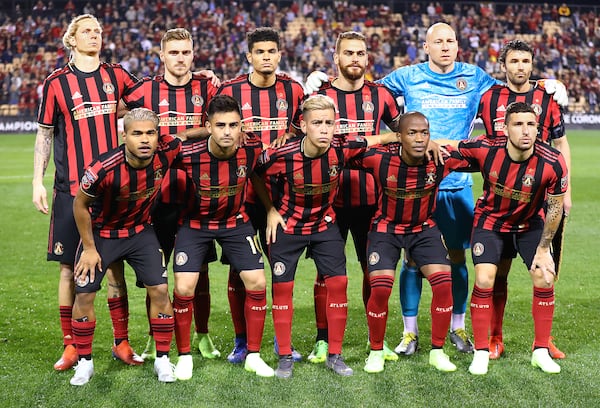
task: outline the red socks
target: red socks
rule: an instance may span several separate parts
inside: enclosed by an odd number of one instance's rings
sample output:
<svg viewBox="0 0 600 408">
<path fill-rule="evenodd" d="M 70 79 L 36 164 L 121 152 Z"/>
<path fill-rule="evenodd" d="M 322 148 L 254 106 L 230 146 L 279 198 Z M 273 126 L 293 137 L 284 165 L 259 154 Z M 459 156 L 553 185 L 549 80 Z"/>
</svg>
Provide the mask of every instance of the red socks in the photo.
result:
<svg viewBox="0 0 600 408">
<path fill-rule="evenodd" d="M 432 274 L 427 277 L 432 289 L 432 300 L 430 309 L 432 322 L 431 320 L 432 327 L 431 340 L 433 348 L 439 348 L 443 347 L 450 324 L 451 315 L 453 307 L 451 272 L 437 272 Z"/>
<path fill-rule="evenodd" d="M 73 341 L 76 346 L 78 354 L 80 358 L 85 357 L 91 358 L 92 352 L 92 346 L 96 324 L 96 321 L 83 321 L 72 320 Z"/>
<path fill-rule="evenodd" d="M 272 294 L 273 298 L 272 313 L 276 338 L 278 342 L 280 355 L 291 355 L 291 337 L 293 310 L 293 302 L 292 298 L 293 294 L 294 282 L 290 282 L 281 282 L 272 284 Z"/>
<path fill-rule="evenodd" d="M 246 330 L 247 336 L 247 347 L 249 353 L 260 351 L 262 341 L 266 311 L 266 289 L 256 291 L 246 290 L 245 303 Z"/>
<path fill-rule="evenodd" d="M 474 346 L 476 350 L 488 350 L 489 348 L 488 335 L 492 313 L 493 295 L 493 288 L 485 289 L 479 288 L 475 283 L 472 294 L 470 307 L 474 341 Z"/>
<path fill-rule="evenodd" d="M 128 339 L 128 320 L 129 316 L 128 303 L 128 299 L 126 295 L 121 297 L 113 298 L 108 298 L 108 304 L 113 327 L 113 333 L 116 345 L 120 341 Z"/>
<path fill-rule="evenodd" d="M 207 271 L 205 272 L 201 271 L 199 274 L 199 279 L 195 288 L 194 307 L 194 313 L 195 331 L 198 333 L 208 333 L 208 323 L 210 312 L 210 304 L 211 302 L 209 286 L 209 276 Z"/>
<path fill-rule="evenodd" d="M 174 292 L 173 306 L 174 316 L 174 325 L 177 347 L 179 354 L 188 354 L 191 350 L 190 330 L 193 313 L 193 302 L 194 296 L 181 296 Z"/>
<path fill-rule="evenodd" d="M 535 335 L 534 344 L 534 348 L 548 348 L 548 342 L 551 332 L 555 305 L 554 286 L 547 288 L 533 287 L 533 293 L 532 312 L 534 323 L 534 329 Z"/>
<path fill-rule="evenodd" d="M 60 322 L 63 335 L 63 345 L 68 345 L 73 344 L 72 321 L 72 306 L 59 306 Z"/>
<path fill-rule="evenodd" d="M 245 289 L 244 284 L 237 272 L 230 268 L 228 283 L 228 297 L 232 321 L 236 337 L 245 334 L 246 328 L 246 323 L 244 314 L 246 290 Z"/>
<path fill-rule="evenodd" d="M 156 345 L 156 350 L 158 358 L 169 353 L 175 324 L 173 316 L 166 318 L 151 318 L 150 321 Z"/>
<path fill-rule="evenodd" d="M 383 350 L 383 345 L 388 315 L 388 302 L 392 291 L 394 280 L 394 276 L 384 275 L 372 276 L 370 279 L 370 295 L 367 306 L 367 319 L 369 330 L 371 349 L 376 350 Z"/>
<path fill-rule="evenodd" d="M 347 276 L 333 276 L 329 277 L 325 277 L 327 292 L 327 308 L 328 336 L 329 354 L 340 354 L 342 349 L 342 345 L 346 327 L 348 310 L 347 297 L 347 286 L 348 280 Z"/>
</svg>

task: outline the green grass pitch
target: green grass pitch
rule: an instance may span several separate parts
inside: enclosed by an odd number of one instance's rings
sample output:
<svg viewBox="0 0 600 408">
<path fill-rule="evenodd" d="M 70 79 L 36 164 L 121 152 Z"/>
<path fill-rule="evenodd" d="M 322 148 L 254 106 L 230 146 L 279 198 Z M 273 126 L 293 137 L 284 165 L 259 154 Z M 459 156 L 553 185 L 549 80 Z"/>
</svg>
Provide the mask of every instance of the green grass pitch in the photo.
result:
<svg viewBox="0 0 600 408">
<path fill-rule="evenodd" d="M 347 363 L 356 371 L 352 378 L 339 378 L 326 369 L 306 362 L 296 364 L 292 380 L 261 379 L 227 363 L 224 358 L 208 361 L 195 354 L 194 376 L 190 381 L 167 384 L 158 384 L 150 362 L 140 367 L 128 367 L 112 359 L 110 353 L 112 335 L 104 288 L 97 296 L 98 322 L 94 344 L 95 375 L 87 386 L 75 388 L 68 384 L 73 372 L 55 372 L 51 366 L 61 353 L 61 337 L 57 306 L 58 266 L 44 260 L 49 219 L 35 210 L 30 200 L 34 135 L 0 135 L 0 389 L 0 407 L 119 407 L 259 406 L 348 407 L 361 406 L 500 407 L 563 406 L 582 407 L 597 406 L 600 393 L 600 354 L 599 261 L 597 245 L 600 240 L 598 213 L 600 198 L 600 136 L 597 131 L 569 131 L 573 160 L 573 208 L 567 230 L 561 279 L 556 285 L 556 310 L 553 331 L 557 344 L 567 355 L 559 375 L 548 375 L 530 366 L 533 326 L 531 316 L 531 282 L 522 262 L 516 261 L 511 273 L 505 323 L 506 354 L 501 360 L 491 362 L 489 375 L 475 378 L 466 371 L 472 356 L 457 354 L 448 342 L 445 348 L 459 368 L 456 373 L 442 374 L 428 366 L 429 311 L 430 291 L 426 282 L 419 319 L 421 348 L 417 355 L 387 363 L 383 374 L 371 375 L 362 371 L 366 355 L 367 329 L 361 297 L 361 273 L 353 248 L 347 247 L 349 282 L 349 316 L 344 348 Z M 311 350 L 315 336 L 312 291 L 315 269 L 309 261 L 301 260 L 295 288 L 295 314 L 293 340 L 295 347 L 306 356 Z M 209 326 L 216 344 L 224 356 L 232 349 L 233 331 L 226 298 L 227 269 L 216 263 L 210 266 L 212 310 Z M 135 349 L 140 353 L 145 345 L 147 331 L 144 304 L 145 291 L 135 288 L 132 270 L 127 270 L 130 299 L 130 338 Z M 391 300 L 387 339 L 392 347 L 399 342 L 402 329 L 396 283 Z M 271 366 L 277 362 L 272 350 L 273 327 L 268 313 L 262 355 Z M 51 197 L 52 178 L 50 169 L 44 183 Z M 478 195 L 481 183 L 477 180 L 474 192 Z M 172 360 L 177 359 L 173 342 Z M 473 267 L 469 266 L 472 286 Z"/>
</svg>

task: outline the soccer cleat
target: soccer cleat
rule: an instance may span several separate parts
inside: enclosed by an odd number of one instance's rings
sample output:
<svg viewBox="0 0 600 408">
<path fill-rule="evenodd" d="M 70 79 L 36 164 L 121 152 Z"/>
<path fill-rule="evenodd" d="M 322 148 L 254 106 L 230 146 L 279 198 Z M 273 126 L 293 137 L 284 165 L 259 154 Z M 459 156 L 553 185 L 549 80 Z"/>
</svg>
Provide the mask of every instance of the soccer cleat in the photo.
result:
<svg viewBox="0 0 600 408">
<path fill-rule="evenodd" d="M 249 353 L 246 357 L 245 363 L 244 367 L 246 371 L 253 372 L 258 376 L 263 377 L 273 377 L 275 374 L 274 370 L 263 361 L 259 353 Z"/>
<path fill-rule="evenodd" d="M 54 365 L 54 369 L 60 371 L 64 371 L 69 369 L 73 367 L 77 363 L 78 359 L 78 354 L 76 349 L 74 345 L 70 344 L 65 346 L 61 357 Z"/>
<path fill-rule="evenodd" d="M 394 351 L 390 349 L 387 343 L 387 341 L 384 341 L 384 345 L 383 349 L 384 353 L 384 359 L 387 361 L 396 361 L 398 360 L 398 356 Z"/>
<path fill-rule="evenodd" d="M 418 348 L 418 337 L 415 333 L 409 332 L 404 333 L 401 341 L 394 351 L 398 354 L 406 355 L 406 356 L 414 354 Z"/>
<path fill-rule="evenodd" d="M 451 362 L 448 355 L 444 353 L 443 349 L 431 349 L 429 357 L 429 364 L 436 368 L 437 370 L 445 372 L 451 372 L 456 371 L 457 367 Z"/>
<path fill-rule="evenodd" d="M 194 336 L 199 338 L 198 349 L 203 357 L 209 359 L 214 359 L 220 357 L 221 355 L 220 351 L 215 347 L 209 334 L 207 333 L 203 334 L 195 333 Z"/>
<path fill-rule="evenodd" d="M 566 358 L 566 354 L 559 349 L 558 348 L 554 343 L 554 337 L 550 336 L 548 346 L 549 355 L 554 359 L 564 359 Z"/>
<path fill-rule="evenodd" d="M 320 340 L 316 342 L 316 343 L 312 351 L 306 359 L 311 363 L 316 364 L 325 362 L 327 358 L 328 352 L 328 344 L 325 340 Z"/>
<path fill-rule="evenodd" d="M 176 382 L 176 377 L 174 373 L 174 365 L 170 361 L 169 357 L 166 355 L 155 359 L 154 366 L 154 370 L 158 377 L 158 381 L 167 383 Z"/>
<path fill-rule="evenodd" d="M 450 332 L 450 340 L 452 344 L 456 347 L 459 352 L 466 353 L 472 353 L 474 348 L 472 343 L 467 334 L 465 330 L 460 328 Z"/>
<path fill-rule="evenodd" d="M 371 350 L 368 357 L 365 362 L 364 371 L 368 373 L 378 373 L 384 371 L 385 359 L 384 354 L 384 350 Z"/>
<path fill-rule="evenodd" d="M 489 351 L 485 350 L 474 350 L 472 363 L 469 367 L 469 372 L 474 375 L 483 375 L 487 374 L 488 370 L 489 360 Z"/>
<path fill-rule="evenodd" d="M 151 359 L 156 359 L 156 345 L 153 337 L 149 336 L 146 346 L 141 356 L 142 360 Z"/>
<path fill-rule="evenodd" d="M 293 361 L 296 362 L 301 362 L 302 360 L 302 356 L 299 352 L 294 349 L 293 344 L 291 347 Z M 274 353 L 275 355 L 279 355 L 279 349 L 278 342 L 276 337 L 274 337 Z"/>
<path fill-rule="evenodd" d="M 179 380 L 188 380 L 192 378 L 193 372 L 193 359 L 191 354 L 187 354 L 185 355 L 180 355 L 177 363 L 174 369 L 174 376 Z"/>
<path fill-rule="evenodd" d="M 76 386 L 81 386 L 87 384 L 91 378 L 94 374 L 94 367 L 93 360 L 80 359 L 76 367 L 75 368 L 75 372 L 74 376 L 70 379 L 70 384 Z"/>
<path fill-rule="evenodd" d="M 244 338 L 237 338 L 236 336 L 234 343 L 234 348 L 231 353 L 227 357 L 228 361 L 233 364 L 240 364 L 244 362 L 248 353 L 246 339 Z"/>
<path fill-rule="evenodd" d="M 292 355 L 285 355 L 279 357 L 278 367 L 275 371 L 275 375 L 279 378 L 287 379 L 292 376 L 294 363 Z"/>
<path fill-rule="evenodd" d="M 114 358 L 122 361 L 126 364 L 131 365 L 141 365 L 145 362 L 141 357 L 134 352 L 129 343 L 128 340 L 124 340 L 118 345 L 112 345 L 112 354 Z"/>
<path fill-rule="evenodd" d="M 489 352 L 490 350 L 489 358 L 493 360 L 499 359 L 504 352 L 505 349 L 504 345 L 500 336 L 491 336 L 489 340 Z"/>
<path fill-rule="evenodd" d="M 341 354 L 329 354 L 326 361 L 326 366 L 337 374 L 343 376 L 353 376 L 353 370 L 346 365 Z"/>
<path fill-rule="evenodd" d="M 531 361 L 532 366 L 539 368 L 546 373 L 555 374 L 561 372 L 561 367 L 556 363 L 552 359 L 547 348 L 539 348 L 533 351 Z"/>
</svg>

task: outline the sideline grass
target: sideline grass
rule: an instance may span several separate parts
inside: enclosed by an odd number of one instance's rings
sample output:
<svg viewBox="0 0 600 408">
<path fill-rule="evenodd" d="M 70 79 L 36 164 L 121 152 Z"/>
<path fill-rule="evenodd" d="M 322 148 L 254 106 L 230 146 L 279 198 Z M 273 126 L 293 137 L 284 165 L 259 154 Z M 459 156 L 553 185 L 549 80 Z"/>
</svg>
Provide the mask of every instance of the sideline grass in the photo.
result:
<svg viewBox="0 0 600 408">
<path fill-rule="evenodd" d="M 363 372 L 367 331 L 360 291 L 360 269 L 351 245 L 347 249 L 349 284 L 349 318 L 344 350 L 347 362 L 356 372 L 352 378 L 339 378 L 324 368 L 304 362 L 297 364 L 292 380 L 261 379 L 227 363 L 224 358 L 208 361 L 195 354 L 194 377 L 189 381 L 166 385 L 157 383 L 150 362 L 141 367 L 127 367 L 111 358 L 110 349 L 112 334 L 106 303 L 106 290 L 99 292 L 96 302 L 98 321 L 94 346 L 96 373 L 89 385 L 77 388 L 68 385 L 72 372 L 53 372 L 52 365 L 61 353 L 60 332 L 56 303 L 57 265 L 44 261 L 49 218 L 36 212 L 31 203 L 33 135 L 0 135 L 0 267 L 0 407 L 56 407 L 79 406 L 91 407 L 280 406 L 301 405 L 305 407 L 340 406 L 435 406 L 439 407 L 562 406 L 584 407 L 597 405 L 600 392 L 599 357 L 600 315 L 598 305 L 600 286 L 597 249 L 600 233 L 597 210 L 600 199 L 600 174 L 599 170 L 600 140 L 597 133 L 569 131 L 573 155 L 574 206 L 567 230 L 562 277 L 556 286 L 557 302 L 553 333 L 559 346 L 567 353 L 567 359 L 561 362 L 562 374 L 550 376 L 532 368 L 529 362 L 533 330 L 531 318 L 531 283 L 521 262 L 516 262 L 511 273 L 505 327 L 506 357 L 490 364 L 490 373 L 484 377 L 475 377 L 466 372 L 472 356 L 458 355 L 448 343 L 445 348 L 459 369 L 451 374 L 438 373 L 427 365 L 430 320 L 428 316 L 430 291 L 426 282 L 419 320 L 422 347 L 417 355 L 387 364 L 383 374 L 369 375 Z M 311 350 L 314 339 L 312 284 L 315 272 L 311 263 L 301 260 L 295 290 L 294 346 L 306 356 Z M 212 311 L 210 329 L 217 346 L 225 356 L 231 349 L 233 332 L 226 297 L 226 269 L 216 263 L 211 265 Z M 145 343 L 147 330 L 144 308 L 144 292 L 134 287 L 133 272 L 128 270 L 130 297 L 130 335 L 134 348 L 140 353 Z M 402 326 L 399 311 L 398 292 L 395 288 L 391 300 L 387 339 L 393 347 L 400 339 Z M 272 321 L 268 314 L 262 354 L 268 363 L 275 367 L 276 359 L 272 352 Z M 49 169 L 45 184 L 51 196 L 51 173 Z M 479 182 L 473 191 L 479 194 Z"/>
</svg>

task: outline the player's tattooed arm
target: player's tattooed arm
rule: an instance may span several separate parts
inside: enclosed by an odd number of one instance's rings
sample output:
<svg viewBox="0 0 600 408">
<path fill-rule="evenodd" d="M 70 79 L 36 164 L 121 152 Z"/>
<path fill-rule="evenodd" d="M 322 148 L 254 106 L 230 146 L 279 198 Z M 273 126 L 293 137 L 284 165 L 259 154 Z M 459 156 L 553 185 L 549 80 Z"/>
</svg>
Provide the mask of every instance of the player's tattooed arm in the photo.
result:
<svg viewBox="0 0 600 408">
<path fill-rule="evenodd" d="M 54 132 L 53 127 L 39 126 L 36 137 L 34 149 L 34 160 L 33 179 L 32 183 L 33 187 L 33 196 L 32 200 L 37 210 L 45 214 L 48 214 L 47 192 L 43 184 L 43 179 L 50 160 L 53 136 Z"/>
<path fill-rule="evenodd" d="M 541 237 L 531 267 L 532 274 L 538 267 L 542 272 L 544 280 L 548 285 L 554 281 L 555 271 L 555 267 L 553 259 L 550 252 L 550 247 L 553 238 L 559 226 L 563 213 L 563 207 L 564 195 L 548 195 L 547 202 L 547 209 L 546 218 Z"/>
</svg>

